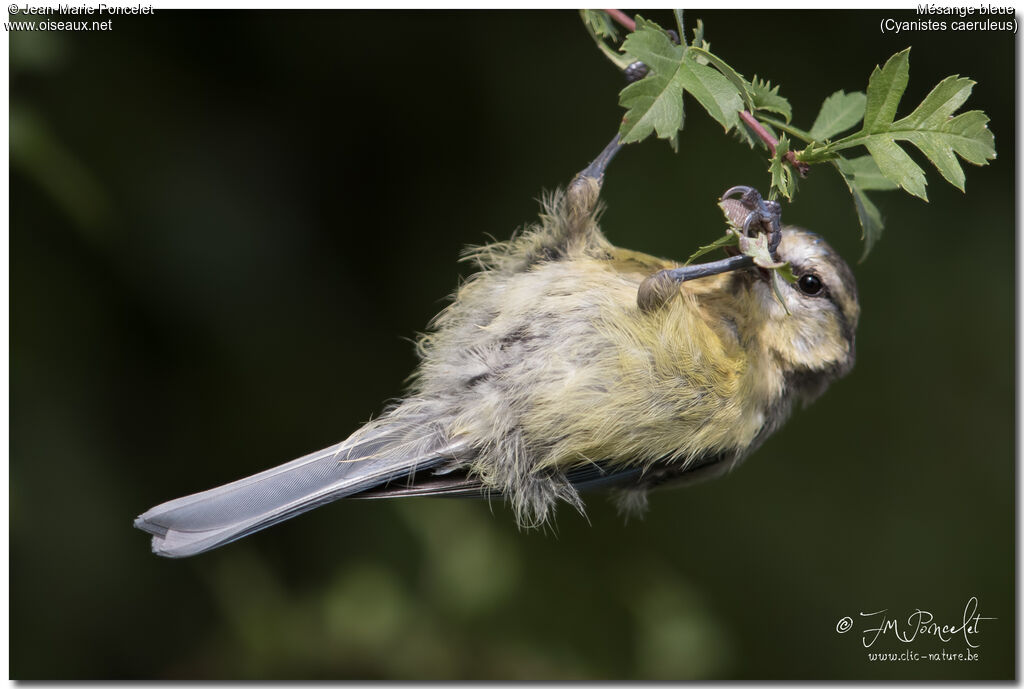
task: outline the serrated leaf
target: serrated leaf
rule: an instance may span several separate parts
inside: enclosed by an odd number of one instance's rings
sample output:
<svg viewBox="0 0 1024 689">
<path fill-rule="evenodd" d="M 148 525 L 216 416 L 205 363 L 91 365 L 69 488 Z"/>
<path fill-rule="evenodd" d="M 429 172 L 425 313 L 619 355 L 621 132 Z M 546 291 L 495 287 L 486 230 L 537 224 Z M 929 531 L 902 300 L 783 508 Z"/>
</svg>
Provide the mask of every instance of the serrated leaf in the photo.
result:
<svg viewBox="0 0 1024 689">
<path fill-rule="evenodd" d="M 749 85 L 751 98 L 754 108 L 760 110 L 771 112 L 781 115 L 785 120 L 787 124 L 791 121 L 792 115 L 791 106 L 787 99 L 778 94 L 779 86 L 772 87 L 769 81 L 761 80 L 755 75 Z"/>
<path fill-rule="evenodd" d="M 823 141 L 854 126 L 863 118 L 867 99 L 864 93 L 858 92 L 846 94 L 842 89 L 827 98 L 823 103 L 809 134 L 814 141 Z"/>
<path fill-rule="evenodd" d="M 946 78 L 934 87 L 924 100 L 912 113 L 895 124 L 896 127 L 915 129 L 931 129 L 944 123 L 969 97 L 976 82 L 970 79 L 954 75 Z"/>
<path fill-rule="evenodd" d="M 876 66 L 870 77 L 866 98 L 864 120 L 862 131 L 868 133 L 883 131 L 892 123 L 899 103 L 909 78 L 909 47 L 891 57 L 882 68 Z"/>
<path fill-rule="evenodd" d="M 737 230 L 733 230 L 737 235 L 739 249 L 744 254 L 754 259 L 755 265 L 767 269 L 773 269 L 781 267 L 784 263 L 776 261 L 772 256 L 768 248 L 769 236 L 765 233 L 758 232 L 754 237 L 747 237 Z"/>
<path fill-rule="evenodd" d="M 881 172 L 889 179 L 910 193 L 927 201 L 926 184 L 927 184 L 924 172 L 902 148 L 890 137 L 874 137 L 865 141 L 864 145 L 875 160 Z"/>
<path fill-rule="evenodd" d="M 693 31 L 694 37 L 690 44 L 692 47 L 703 47 L 705 42 L 704 39 L 704 26 L 702 20 L 698 19 L 696 23 L 696 26 Z"/>
<path fill-rule="evenodd" d="M 748 83 L 740 74 L 723 60 L 704 48 L 693 46 L 688 50 L 687 57 L 700 57 L 715 67 L 733 86 L 747 108 L 752 109 L 754 107 Z"/>
<path fill-rule="evenodd" d="M 682 101 L 682 87 L 678 80 L 652 78 L 654 74 L 647 77 L 626 87 L 620 94 L 620 105 L 627 108 L 620 130 L 620 139 L 623 144 L 633 143 L 644 139 L 654 132 L 661 138 L 673 140 L 682 127 L 684 116 Z"/>
<path fill-rule="evenodd" d="M 988 160 L 995 158 L 994 137 L 987 127 L 988 118 L 982 111 L 971 111 L 955 116 L 951 114 L 966 101 L 974 85 L 973 81 L 955 76 L 948 77 L 939 83 L 911 114 L 897 122 L 893 121 L 900 98 L 905 88 L 909 71 L 909 48 L 891 58 L 882 69 L 876 68 L 869 82 L 863 129 L 829 146 L 833 152 L 863 144 L 873 157 L 883 175 L 912 194 L 927 201 L 925 173 L 896 142 L 909 141 L 929 159 L 944 178 L 963 191 L 965 176 L 956 155 L 976 165 L 986 165 Z"/>
<path fill-rule="evenodd" d="M 670 78 L 681 62 L 686 48 L 672 42 L 667 32 L 656 23 L 637 15 L 635 19 L 637 28 L 627 36 L 621 48 L 645 63 L 651 71 Z"/>
<path fill-rule="evenodd" d="M 845 182 L 853 198 L 865 246 L 860 261 L 865 260 L 876 242 L 880 239 L 884 227 L 882 218 L 878 209 L 865 193 L 865 189 L 893 189 L 894 185 L 877 171 L 877 167 L 869 155 L 850 160 L 840 158 L 834 162 Z"/>
<path fill-rule="evenodd" d="M 784 160 L 785 155 L 789 152 L 789 140 L 784 134 L 780 139 L 770 163 L 769 171 L 771 175 L 771 187 L 772 191 L 776 190 L 788 199 L 792 199 L 793 185 L 792 172 Z"/>
<path fill-rule="evenodd" d="M 709 42 L 705 40 L 704 33 L 704 26 L 701 19 L 697 19 L 697 26 L 693 31 L 694 37 L 689 46 L 695 48 L 700 48 L 706 51 L 710 52 L 711 46 Z M 704 56 L 697 56 L 698 63 L 707 65 L 708 61 Z M 683 36 L 682 32 L 680 35 Z"/>
<path fill-rule="evenodd" d="M 637 16 L 637 29 L 626 38 L 622 48 L 647 65 L 650 72 L 645 78 L 626 87 L 620 94 L 620 105 L 628 109 L 620 129 L 621 142 L 625 144 L 639 141 L 654 133 L 677 146 L 677 132 L 682 128 L 684 117 L 682 98 L 683 91 L 689 92 L 727 131 L 738 124 L 738 111 L 744 106 L 736 86 L 720 72 L 696 61 L 697 53 L 690 56 L 691 50 L 673 43 L 666 32 L 655 23 Z"/>
<path fill-rule="evenodd" d="M 600 10 L 580 10 L 581 18 L 588 33 L 599 49 L 619 70 L 625 70 L 628 65 L 636 61 L 631 55 L 619 53 L 614 50 L 605 42 L 604 38 L 600 35 L 592 22 L 588 20 L 587 13 L 598 13 L 602 15 L 610 21 L 604 11 Z"/>
<path fill-rule="evenodd" d="M 801 151 L 797 153 L 798 160 L 810 164 L 814 164 L 833 160 L 838 158 L 839 156 L 835 149 L 834 144 L 826 144 L 812 141 Z"/>
<path fill-rule="evenodd" d="M 689 55 L 698 51 L 691 48 L 684 57 L 677 73 L 683 88 L 695 98 L 715 120 L 719 122 L 727 131 L 736 126 L 739 118 L 739 112 L 743 107 L 743 102 L 737 89 L 722 73 L 710 67 L 699 64 Z"/>
<path fill-rule="evenodd" d="M 916 146 L 933 164 L 946 180 L 964 192 L 965 175 L 954 153 L 975 165 L 987 165 L 987 160 L 995 158 L 994 135 L 987 128 L 988 117 L 982 111 L 970 111 L 945 121 L 935 129 L 928 131 L 894 132 L 894 138 L 908 141 Z M 896 122 L 894 128 L 901 124 Z"/>
<path fill-rule="evenodd" d="M 675 45 L 664 31 L 656 24 L 637 16 L 637 30 L 631 33 L 624 42 L 622 48 L 646 64 L 650 71 L 646 77 L 626 87 L 620 94 L 619 104 L 628 109 L 619 130 L 622 144 L 640 141 L 653 133 L 675 144 L 678 131 L 682 128 L 684 115 L 682 100 L 683 85 L 678 73 L 681 67 L 685 48 Z"/>
<path fill-rule="evenodd" d="M 859 221 L 862 229 L 862 238 L 864 242 L 864 250 L 860 260 L 864 261 L 875 244 L 881 237 L 884 227 L 883 221 L 879 210 L 863 191 L 857 187 L 849 187 L 854 199 Z"/>
<path fill-rule="evenodd" d="M 613 41 L 618 41 L 618 33 L 614 23 L 604 10 L 590 10 L 585 9 L 579 10 L 583 19 L 593 30 L 600 38 L 607 38 Z"/>
<path fill-rule="evenodd" d="M 728 246 L 736 246 L 738 242 L 737 236 L 732 233 L 728 233 L 709 244 L 701 246 L 692 254 L 685 261 L 684 265 L 688 265 L 698 258 L 719 249 Z"/>
</svg>

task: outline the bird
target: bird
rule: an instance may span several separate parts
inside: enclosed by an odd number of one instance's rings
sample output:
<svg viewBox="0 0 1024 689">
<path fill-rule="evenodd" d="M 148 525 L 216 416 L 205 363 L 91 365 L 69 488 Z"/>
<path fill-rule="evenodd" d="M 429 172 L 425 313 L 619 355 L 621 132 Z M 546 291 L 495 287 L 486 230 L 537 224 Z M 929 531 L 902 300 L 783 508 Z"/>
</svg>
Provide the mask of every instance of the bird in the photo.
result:
<svg viewBox="0 0 1024 689">
<path fill-rule="evenodd" d="M 232 483 L 158 505 L 135 518 L 134 526 L 152 535 L 152 551 L 173 558 L 192 556 L 226 544 L 340 498 L 368 499 L 426 495 L 499 497 L 507 502 L 521 528 L 548 525 L 560 501 L 584 512 L 582 493 L 597 489 L 610 490 L 625 513 L 644 512 L 650 489 L 716 477 L 733 469 L 786 421 L 796 403 L 810 403 L 854 366 L 856 328 L 860 312 L 855 279 L 847 263 L 817 233 L 781 224 L 779 205 L 746 186 L 734 187 L 719 204 L 745 236 L 765 236 L 773 258 L 790 266 L 795 282 L 773 283 L 773 273 L 743 254 L 695 267 L 612 245 L 600 227 L 600 192 L 606 166 L 619 149 L 618 136 L 569 186 L 545 196 L 538 220 L 506 240 L 469 249 L 465 257 L 478 267 L 415 343 L 419 361 L 406 394 L 338 444 Z"/>
</svg>

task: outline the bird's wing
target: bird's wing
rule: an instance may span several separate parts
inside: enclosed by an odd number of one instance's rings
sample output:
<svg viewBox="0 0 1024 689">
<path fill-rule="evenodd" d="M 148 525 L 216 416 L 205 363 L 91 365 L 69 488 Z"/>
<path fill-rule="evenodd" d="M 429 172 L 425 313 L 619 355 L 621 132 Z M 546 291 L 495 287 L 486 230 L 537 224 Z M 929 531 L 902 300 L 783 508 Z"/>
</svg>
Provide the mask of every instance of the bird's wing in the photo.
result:
<svg viewBox="0 0 1024 689">
<path fill-rule="evenodd" d="M 454 497 L 500 497 L 503 492 L 486 488 L 478 478 L 463 468 L 454 471 L 434 472 L 426 471 L 419 474 L 412 480 L 404 480 L 397 483 L 384 483 L 350 497 L 358 499 L 376 499 L 402 497 L 433 496 Z M 588 465 L 569 471 L 566 476 L 570 483 L 578 490 L 583 491 L 611 487 L 625 483 L 635 482 L 641 473 L 641 469 L 634 467 L 612 471 L 604 469 L 597 465 Z"/>
<path fill-rule="evenodd" d="M 720 454 L 684 465 L 667 462 L 656 462 L 646 467 L 636 465 L 616 468 L 600 463 L 591 463 L 567 472 L 566 477 L 572 486 L 581 492 L 611 488 L 634 487 L 651 489 L 664 486 L 677 486 L 717 476 L 728 471 L 730 464 Z M 357 499 L 377 499 L 401 497 L 433 496 L 452 497 L 499 497 L 504 494 L 500 491 L 487 489 L 479 479 L 463 469 L 452 471 L 424 471 L 413 477 L 408 477 L 399 482 L 386 482 L 349 497 Z"/>
<path fill-rule="evenodd" d="M 162 504 L 147 511 L 135 520 L 135 527 L 153 534 L 152 546 L 155 553 L 169 557 L 187 557 L 223 545 L 327 503 L 384 483 L 414 479 L 418 471 L 427 471 L 466 453 L 464 440 L 448 441 L 438 434 L 418 432 L 407 423 L 391 424 L 383 423 L 364 428 L 350 439 L 282 465 L 226 485 Z"/>
<path fill-rule="evenodd" d="M 414 480 L 406 480 L 396 483 L 385 483 L 350 497 L 358 499 L 376 499 L 402 497 L 433 496 L 454 497 L 499 497 L 503 495 L 503 491 L 487 489 L 479 479 L 463 469 L 450 472 L 423 472 L 416 476 Z M 597 465 L 587 465 L 567 472 L 566 476 L 569 482 L 579 491 L 585 491 L 613 487 L 625 484 L 636 483 L 642 473 L 641 468 L 633 467 L 616 470 L 606 470 Z"/>
</svg>

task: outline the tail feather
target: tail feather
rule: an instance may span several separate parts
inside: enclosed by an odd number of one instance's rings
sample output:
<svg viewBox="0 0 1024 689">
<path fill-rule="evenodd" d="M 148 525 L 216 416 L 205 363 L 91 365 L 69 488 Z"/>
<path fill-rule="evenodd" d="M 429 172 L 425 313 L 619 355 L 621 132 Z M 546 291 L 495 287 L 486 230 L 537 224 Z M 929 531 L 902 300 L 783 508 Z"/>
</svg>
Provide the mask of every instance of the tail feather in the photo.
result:
<svg viewBox="0 0 1024 689">
<path fill-rule="evenodd" d="M 433 468 L 458 456 L 462 450 L 461 443 L 441 442 L 437 435 L 419 433 L 415 440 L 406 440 L 408 428 L 368 428 L 345 441 L 274 468 L 223 486 L 160 504 L 135 519 L 135 527 L 153 534 L 152 547 L 156 554 L 168 557 L 187 557 L 218 547 L 332 501 Z"/>
</svg>

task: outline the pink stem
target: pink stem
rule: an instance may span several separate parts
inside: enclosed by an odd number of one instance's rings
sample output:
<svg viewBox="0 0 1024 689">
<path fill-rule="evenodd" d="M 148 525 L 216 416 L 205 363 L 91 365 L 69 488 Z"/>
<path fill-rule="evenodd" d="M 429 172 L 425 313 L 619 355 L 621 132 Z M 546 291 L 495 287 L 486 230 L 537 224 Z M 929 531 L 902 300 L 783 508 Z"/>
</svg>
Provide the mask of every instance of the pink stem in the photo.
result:
<svg viewBox="0 0 1024 689">
<path fill-rule="evenodd" d="M 617 9 L 605 9 L 609 16 L 629 31 L 631 32 L 635 31 L 636 27 L 635 21 L 623 12 Z"/>
<path fill-rule="evenodd" d="M 740 118 L 764 141 L 769 148 L 772 155 L 774 157 L 778 141 L 768 131 L 762 124 L 758 122 L 750 112 L 743 110 L 739 112 Z M 796 169 L 803 177 L 809 170 L 809 165 L 801 162 L 796 159 L 795 151 L 788 151 L 785 157 L 786 161 Z"/>
</svg>

